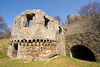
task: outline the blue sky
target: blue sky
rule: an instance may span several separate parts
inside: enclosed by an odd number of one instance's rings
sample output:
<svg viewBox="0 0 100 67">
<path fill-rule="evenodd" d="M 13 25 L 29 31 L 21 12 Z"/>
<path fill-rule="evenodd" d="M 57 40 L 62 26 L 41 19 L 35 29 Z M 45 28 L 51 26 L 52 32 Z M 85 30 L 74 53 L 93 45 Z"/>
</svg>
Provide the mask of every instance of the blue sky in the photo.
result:
<svg viewBox="0 0 100 67">
<path fill-rule="evenodd" d="M 3 17 L 5 21 L 11 29 L 11 27 L 12 27 L 15 16 L 19 15 L 21 13 L 26 10 L 40 9 L 42 10 L 48 15 L 52 17 L 56 16 L 60 16 L 63 22 L 64 20 L 65 22 L 65 18 L 66 19 L 68 14 L 70 14 L 72 16 L 78 13 L 78 12 L 81 7 L 82 6 L 86 5 L 91 2 L 91 3 L 96 1 L 99 2 L 100 2 L 100 0 L 0 0 L 0 16 L 1 16 Z"/>
</svg>

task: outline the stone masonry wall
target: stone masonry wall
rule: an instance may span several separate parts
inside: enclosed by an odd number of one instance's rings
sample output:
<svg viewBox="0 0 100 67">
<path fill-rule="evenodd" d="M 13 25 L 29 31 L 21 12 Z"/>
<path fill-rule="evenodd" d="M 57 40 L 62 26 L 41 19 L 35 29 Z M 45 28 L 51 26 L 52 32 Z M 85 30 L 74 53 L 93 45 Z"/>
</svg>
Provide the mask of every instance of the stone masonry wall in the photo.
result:
<svg viewBox="0 0 100 67">
<path fill-rule="evenodd" d="M 76 45 L 81 45 L 86 47 L 92 51 L 95 56 L 95 59 L 98 61 L 100 61 L 100 13 L 98 13 L 96 14 L 90 15 L 90 16 L 79 21 L 75 22 L 73 22 L 73 23 L 68 25 L 64 27 L 65 33 L 65 40 L 66 50 L 66 54 L 67 56 L 71 56 L 70 51 L 71 53 L 71 48 Z"/>
<path fill-rule="evenodd" d="M 10 44 L 8 50 L 8 55 L 13 58 L 21 59 L 26 60 L 45 60 L 52 57 L 52 56 L 57 55 L 56 48 L 56 41 L 52 40 L 48 41 L 50 40 L 38 40 L 34 42 L 35 41 L 25 42 L 25 40 L 23 40 L 23 42 L 20 41 L 18 42 L 19 41 L 15 42 L 16 41 L 10 42 Z M 16 47 L 15 49 L 14 45 L 18 45 L 18 49 L 16 51 Z"/>
<path fill-rule="evenodd" d="M 85 46 L 91 50 L 94 54 L 97 61 L 100 61 L 100 30 L 95 30 L 97 31 L 91 31 L 83 33 L 78 33 L 70 35 L 66 35 L 66 55 L 69 56 L 70 56 L 70 52 L 72 47 L 76 45 L 81 45 Z"/>
<path fill-rule="evenodd" d="M 15 17 L 13 25 L 11 32 L 11 36 L 9 40 L 8 55 L 9 56 L 12 58 L 16 58 L 26 60 L 45 60 L 49 58 L 58 54 L 57 49 L 57 38 L 59 35 L 59 39 L 60 38 L 62 34 L 59 34 L 63 32 L 62 31 L 60 25 L 59 26 L 58 21 L 51 17 L 47 15 L 46 14 L 46 13 L 41 10 L 37 9 L 39 10 L 27 10 L 23 12 L 17 16 Z M 63 50 L 64 46 L 64 44 L 62 49 L 63 51 L 66 51 L 64 50 Z M 30 27 L 29 24 L 32 23 L 32 24 Z M 61 53 L 64 55 L 64 53 L 65 52 Z M 61 40 L 60 43 L 62 42 Z M 31 21 L 33 22 L 30 22 Z"/>
<path fill-rule="evenodd" d="M 20 40 L 25 39 L 29 40 L 30 39 L 39 39 L 39 38 L 43 39 L 47 39 L 56 40 L 56 32 L 60 29 L 58 28 L 59 26 L 58 21 L 51 17 L 47 15 L 41 10 L 27 10 L 23 12 L 17 16 L 15 18 L 11 32 L 11 35 L 10 40 L 18 40 L 19 39 Z M 31 19 L 32 20 L 32 24 L 33 25 L 29 26 L 30 22 Z"/>
<path fill-rule="evenodd" d="M 61 33 L 58 33 L 57 36 L 57 52 L 62 56 L 66 56 L 65 45 L 65 37 L 63 28 L 61 26 L 61 31 L 62 29 Z"/>
</svg>

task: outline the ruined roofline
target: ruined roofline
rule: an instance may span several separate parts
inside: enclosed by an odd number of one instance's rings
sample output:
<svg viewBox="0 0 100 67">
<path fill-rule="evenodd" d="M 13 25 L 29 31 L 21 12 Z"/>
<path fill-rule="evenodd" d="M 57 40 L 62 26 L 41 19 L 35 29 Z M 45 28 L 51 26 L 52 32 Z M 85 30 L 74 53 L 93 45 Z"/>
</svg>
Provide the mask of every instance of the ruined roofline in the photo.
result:
<svg viewBox="0 0 100 67">
<path fill-rule="evenodd" d="M 16 20 L 22 16 L 25 16 L 27 14 L 34 13 L 35 14 L 40 13 L 40 14 L 45 16 L 47 18 L 51 20 L 49 21 L 54 21 L 55 20 L 55 23 L 58 23 L 58 21 L 51 17 L 46 14 L 46 13 L 39 9 L 36 10 L 34 9 L 32 10 L 27 10 L 16 16 L 15 19 Z"/>
</svg>

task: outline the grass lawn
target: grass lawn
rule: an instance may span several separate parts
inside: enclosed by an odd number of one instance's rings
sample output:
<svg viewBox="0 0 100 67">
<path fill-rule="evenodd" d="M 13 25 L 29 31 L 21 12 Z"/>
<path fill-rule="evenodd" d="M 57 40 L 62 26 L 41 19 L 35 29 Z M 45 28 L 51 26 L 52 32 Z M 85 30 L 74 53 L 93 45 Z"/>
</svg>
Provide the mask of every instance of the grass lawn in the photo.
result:
<svg viewBox="0 0 100 67">
<path fill-rule="evenodd" d="M 85 61 L 73 58 L 71 58 L 67 56 L 65 57 L 66 56 L 61 56 L 54 58 L 49 61 L 48 60 L 46 61 L 28 61 L 24 60 L 12 59 L 10 58 L 6 55 L 8 43 L 8 39 L 0 39 L 0 67 L 100 67 L 100 62 L 93 62 Z"/>
<path fill-rule="evenodd" d="M 80 60 L 74 58 L 66 57 L 62 56 L 54 58 L 49 61 L 48 60 L 46 61 L 28 61 L 24 60 L 12 59 L 8 57 L 6 55 L 1 57 L 0 58 L 0 67 L 100 67 L 100 62 L 92 62 Z"/>
</svg>

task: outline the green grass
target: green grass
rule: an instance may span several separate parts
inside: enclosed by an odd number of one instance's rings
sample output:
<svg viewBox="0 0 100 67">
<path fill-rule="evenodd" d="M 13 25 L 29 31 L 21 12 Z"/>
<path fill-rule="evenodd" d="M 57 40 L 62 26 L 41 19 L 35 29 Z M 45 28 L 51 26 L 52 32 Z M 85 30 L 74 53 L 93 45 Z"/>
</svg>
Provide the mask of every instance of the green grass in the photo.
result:
<svg viewBox="0 0 100 67">
<path fill-rule="evenodd" d="M 45 61 L 28 61 L 24 60 L 12 59 L 6 56 L 5 56 L 1 58 L 0 59 L 0 67 L 45 67 L 45 64 L 43 64 L 47 62 Z"/>
<path fill-rule="evenodd" d="M 7 48 L 4 44 L 1 48 L 0 46 L 0 57 L 5 56 L 7 53 Z"/>
<path fill-rule="evenodd" d="M 85 61 L 73 58 L 62 56 L 61 57 L 57 57 L 57 58 L 51 60 L 51 65 L 54 61 L 55 62 L 57 63 L 53 64 L 58 66 L 56 67 L 100 67 L 100 63 L 94 62 Z M 57 61 L 58 61 L 59 62 L 57 62 Z M 60 62 L 61 62 L 61 63 L 60 64 Z"/>
<path fill-rule="evenodd" d="M 92 62 L 80 60 L 73 58 L 62 56 L 55 58 L 54 58 L 49 61 L 28 61 L 24 60 L 12 59 L 6 56 L 2 56 L 4 57 L 0 58 L 0 67 L 100 67 L 100 62 Z"/>
<path fill-rule="evenodd" d="M 66 57 L 64 56 L 57 57 L 52 59 L 49 61 L 29 61 L 23 60 L 13 59 L 9 58 L 6 54 L 7 50 L 8 45 L 7 47 L 8 41 L 7 39 L 0 39 L 0 67 L 100 67 L 100 62 L 93 62 L 85 61 L 73 58 L 71 58 L 67 56 Z"/>
</svg>

